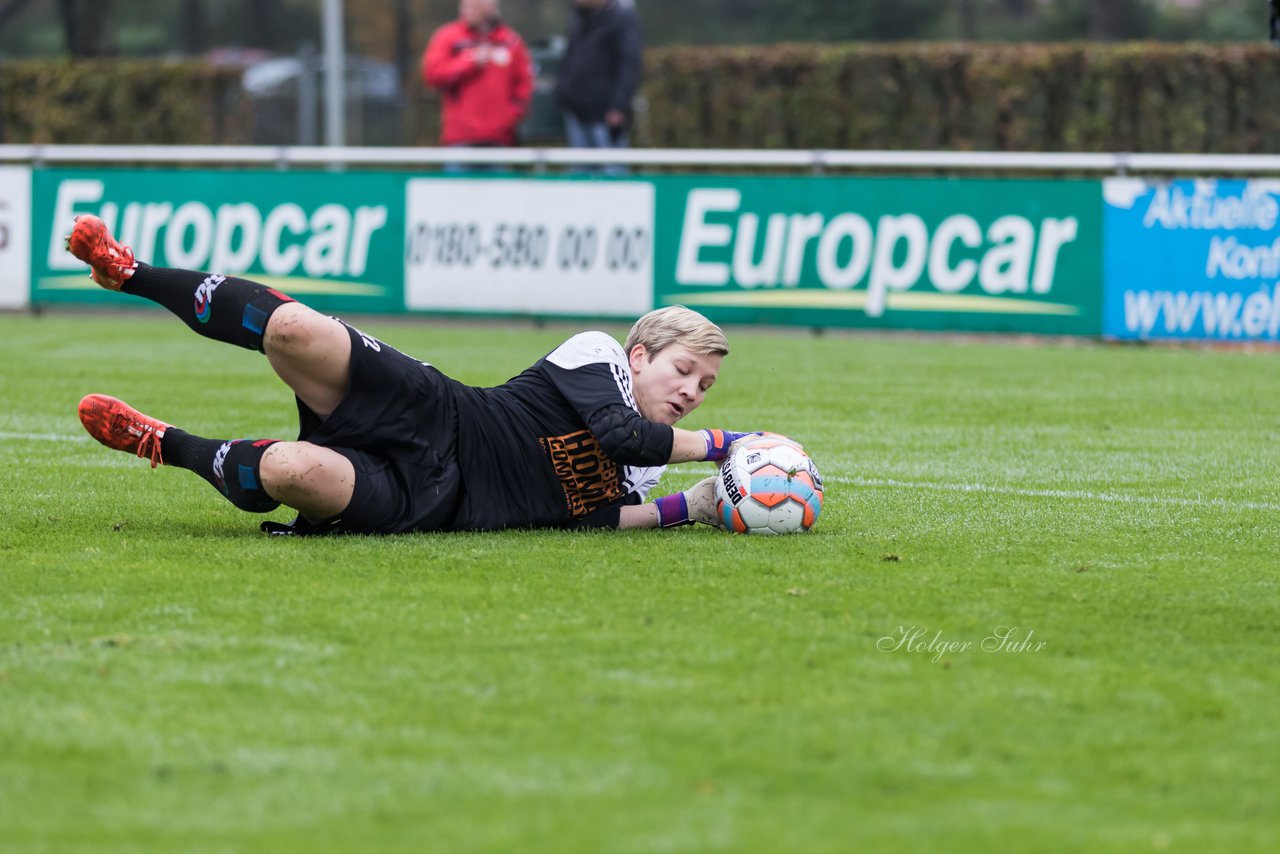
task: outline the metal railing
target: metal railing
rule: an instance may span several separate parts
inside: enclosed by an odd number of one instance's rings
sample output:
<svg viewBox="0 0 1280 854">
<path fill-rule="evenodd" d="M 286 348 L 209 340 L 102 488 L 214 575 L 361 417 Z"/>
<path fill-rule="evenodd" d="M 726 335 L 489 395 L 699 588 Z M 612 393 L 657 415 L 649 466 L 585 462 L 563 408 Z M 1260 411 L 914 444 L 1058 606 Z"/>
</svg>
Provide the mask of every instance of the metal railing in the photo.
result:
<svg viewBox="0 0 1280 854">
<path fill-rule="evenodd" d="M 495 165 L 526 168 L 534 171 L 585 166 L 621 165 L 629 167 L 774 168 L 823 172 L 830 169 L 954 170 L 959 171 L 1107 173 L 1121 175 L 1132 173 L 1280 174 L 1280 155 L 1242 155 L 1130 153 L 1018 153 L 1010 152 L 673 149 L 466 148 L 274 146 L 0 145 L 0 162 L 35 164 L 201 164 L 273 166 L 279 169 L 321 166 L 331 168 L 385 166 Z"/>
</svg>

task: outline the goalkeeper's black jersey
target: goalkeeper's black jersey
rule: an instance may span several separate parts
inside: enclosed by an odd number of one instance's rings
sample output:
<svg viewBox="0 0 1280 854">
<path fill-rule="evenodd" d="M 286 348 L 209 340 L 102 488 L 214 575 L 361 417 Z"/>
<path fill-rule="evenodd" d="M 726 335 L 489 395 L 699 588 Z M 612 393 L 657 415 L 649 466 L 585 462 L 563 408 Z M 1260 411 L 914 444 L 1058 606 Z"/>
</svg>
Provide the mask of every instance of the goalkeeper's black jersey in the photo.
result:
<svg viewBox="0 0 1280 854">
<path fill-rule="evenodd" d="M 670 427 L 641 419 L 633 397 L 631 372 L 621 345 L 602 331 L 575 335 L 539 362 L 499 387 L 481 389 L 451 381 L 457 420 L 456 455 L 461 476 L 461 495 L 454 528 L 460 530 L 491 530 L 511 527 L 618 526 L 621 505 L 641 503 L 660 477 L 670 456 L 673 435 Z M 622 443 L 615 439 L 621 433 L 636 440 Z"/>
</svg>

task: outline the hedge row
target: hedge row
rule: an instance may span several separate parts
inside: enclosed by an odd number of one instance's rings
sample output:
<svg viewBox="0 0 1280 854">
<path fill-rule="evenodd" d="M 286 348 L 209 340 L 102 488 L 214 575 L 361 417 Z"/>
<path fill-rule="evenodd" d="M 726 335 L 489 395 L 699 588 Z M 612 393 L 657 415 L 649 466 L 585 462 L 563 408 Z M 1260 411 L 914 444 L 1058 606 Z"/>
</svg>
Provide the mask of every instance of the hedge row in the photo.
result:
<svg viewBox="0 0 1280 854">
<path fill-rule="evenodd" d="M 1280 141 L 1280 53 L 1266 45 L 912 45 L 788 45 L 742 48 L 670 47 L 650 49 L 646 56 L 645 109 L 636 136 L 637 145 L 668 147 L 1274 153 Z M 239 89 L 239 73 L 196 64 L 106 61 L 0 63 L 0 143 L 245 143 L 251 139 L 251 108 Z M 407 82 L 406 144 L 433 144 L 439 103 L 415 78 Z"/>
<path fill-rule="evenodd" d="M 249 104 L 241 92 L 241 72 L 196 62 L 156 62 L 109 60 L 0 62 L 0 142 L 67 144 L 237 144 L 247 141 L 251 132 Z"/>
<path fill-rule="evenodd" d="M 662 48 L 647 53 L 647 119 L 643 142 L 654 147 L 728 147 L 853 149 L 1270 153 L 1280 147 L 1280 52 L 1266 45 L 1190 46 L 1129 43 L 1118 45 L 792 45 L 758 48 Z"/>
</svg>

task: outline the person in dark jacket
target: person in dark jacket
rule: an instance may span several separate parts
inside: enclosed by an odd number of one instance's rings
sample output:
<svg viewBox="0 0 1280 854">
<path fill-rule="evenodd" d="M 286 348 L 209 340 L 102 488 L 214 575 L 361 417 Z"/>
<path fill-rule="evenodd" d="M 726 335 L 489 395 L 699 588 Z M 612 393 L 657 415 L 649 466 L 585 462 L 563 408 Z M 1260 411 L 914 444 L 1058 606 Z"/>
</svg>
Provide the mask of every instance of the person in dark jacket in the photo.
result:
<svg viewBox="0 0 1280 854">
<path fill-rule="evenodd" d="M 569 146 L 581 148 L 623 148 L 627 145 L 632 119 L 632 103 L 640 82 L 642 62 L 642 36 L 638 17 L 630 3 L 623 0 L 573 0 L 574 13 L 556 87 L 556 96 L 563 113 Z"/>
</svg>

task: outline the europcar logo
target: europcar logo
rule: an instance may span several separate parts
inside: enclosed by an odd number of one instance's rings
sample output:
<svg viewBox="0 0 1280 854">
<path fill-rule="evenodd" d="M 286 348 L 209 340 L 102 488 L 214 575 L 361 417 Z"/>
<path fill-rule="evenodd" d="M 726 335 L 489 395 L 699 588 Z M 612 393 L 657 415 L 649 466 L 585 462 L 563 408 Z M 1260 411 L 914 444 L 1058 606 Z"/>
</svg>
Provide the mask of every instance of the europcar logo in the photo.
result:
<svg viewBox="0 0 1280 854">
<path fill-rule="evenodd" d="M 1077 315 L 1075 306 L 1056 304 L 1049 299 L 1057 281 L 1060 257 L 1081 237 L 1081 222 L 1076 216 L 1023 216 L 983 200 L 972 213 L 958 211 L 929 222 L 914 212 L 885 209 L 876 213 L 829 206 L 826 212 L 790 209 L 785 201 L 766 208 L 744 209 L 744 193 L 736 188 L 701 188 L 688 191 L 674 277 L 677 287 L 706 289 L 671 296 L 692 305 L 754 307 L 856 308 L 873 318 L 895 310 Z"/>
<path fill-rule="evenodd" d="M 61 235 L 79 213 L 100 215 L 119 242 L 132 247 L 139 261 L 167 267 L 222 272 L 229 276 L 252 272 L 254 281 L 279 285 L 290 292 L 383 298 L 389 293 L 386 285 L 369 283 L 371 259 L 377 259 L 379 244 L 387 242 L 392 210 L 387 204 L 359 204 L 377 190 L 349 187 L 347 182 L 318 198 L 284 201 L 304 178 L 274 182 L 252 174 L 229 174 L 220 193 L 237 200 L 211 204 L 196 200 L 149 200 L 146 196 L 186 194 L 188 181 L 198 182 L 202 174 L 140 177 L 142 199 L 123 195 L 123 178 L 102 179 L 70 177 L 57 180 L 49 221 L 47 252 L 40 290 L 96 290 L 79 277 L 58 275 L 83 270 L 83 264 L 67 253 Z M 207 307 L 201 302 L 196 311 L 202 315 Z"/>
<path fill-rule="evenodd" d="M 211 304 L 214 293 L 220 284 L 226 280 L 226 276 L 216 275 L 211 275 L 205 278 L 195 292 L 194 301 L 195 314 L 198 321 L 202 323 L 207 323 L 211 315 Z"/>
</svg>

